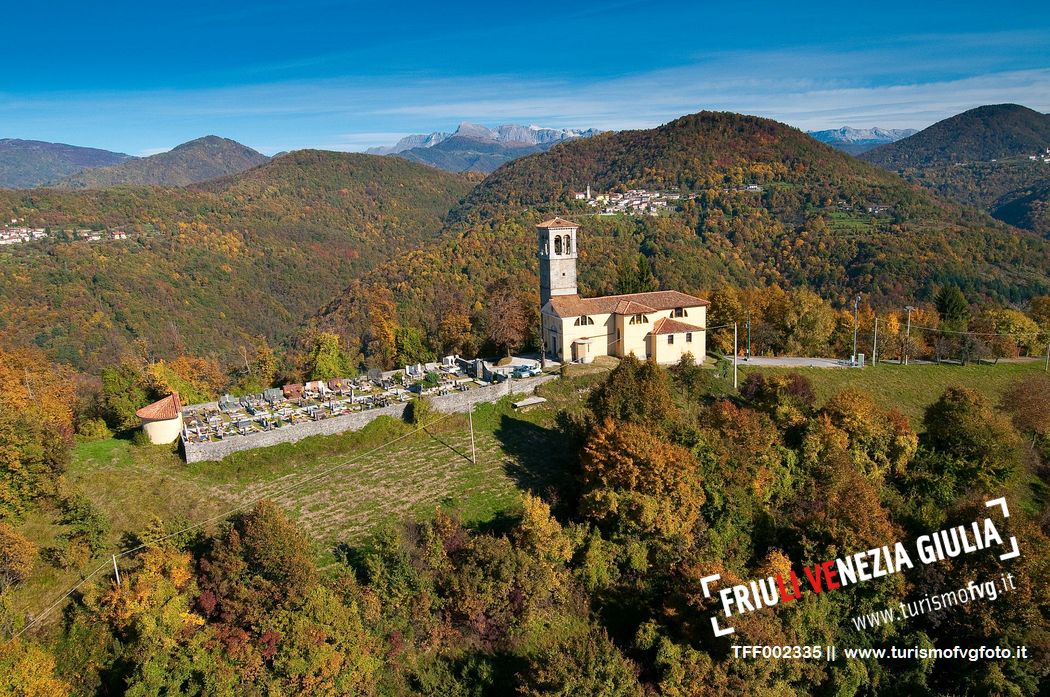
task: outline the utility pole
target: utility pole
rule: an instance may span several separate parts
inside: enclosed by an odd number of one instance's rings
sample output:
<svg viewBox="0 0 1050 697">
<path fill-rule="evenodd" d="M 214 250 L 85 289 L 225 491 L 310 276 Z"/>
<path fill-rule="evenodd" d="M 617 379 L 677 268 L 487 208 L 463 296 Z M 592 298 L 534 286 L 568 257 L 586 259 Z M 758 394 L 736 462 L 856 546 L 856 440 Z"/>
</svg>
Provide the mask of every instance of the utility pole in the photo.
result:
<svg viewBox="0 0 1050 697">
<path fill-rule="evenodd" d="M 734 347 L 733 370 L 733 384 L 735 390 L 738 386 L 737 365 L 738 367 L 738 327 L 736 322 L 734 322 Z"/>
<path fill-rule="evenodd" d="M 877 341 L 878 319 L 879 318 L 875 317 L 874 322 L 873 347 L 871 361 L 872 365 L 875 365 L 877 362 Z"/>
<path fill-rule="evenodd" d="M 746 325 L 747 337 L 747 341 L 746 356 L 745 360 L 749 360 L 751 356 L 751 311 L 749 307 L 748 311 Z"/>
<path fill-rule="evenodd" d="M 906 306 L 907 314 L 907 322 L 906 339 L 904 351 L 904 365 L 908 365 L 910 346 L 910 330 L 911 314 L 916 308 L 910 305 Z"/>
<path fill-rule="evenodd" d="M 116 556 L 112 554 L 112 560 L 115 577 L 118 586 L 122 585 L 121 584 L 121 580 L 119 572 L 119 569 L 117 565 Z"/>
<path fill-rule="evenodd" d="M 473 464 L 477 464 L 474 432 L 472 418 L 473 405 L 470 405 L 468 412 L 468 421 L 470 430 L 471 448 L 471 460 Z"/>
<path fill-rule="evenodd" d="M 859 295 L 854 298 L 854 321 L 853 344 L 852 365 L 857 366 L 857 346 L 858 324 L 858 318 L 860 297 Z"/>
</svg>

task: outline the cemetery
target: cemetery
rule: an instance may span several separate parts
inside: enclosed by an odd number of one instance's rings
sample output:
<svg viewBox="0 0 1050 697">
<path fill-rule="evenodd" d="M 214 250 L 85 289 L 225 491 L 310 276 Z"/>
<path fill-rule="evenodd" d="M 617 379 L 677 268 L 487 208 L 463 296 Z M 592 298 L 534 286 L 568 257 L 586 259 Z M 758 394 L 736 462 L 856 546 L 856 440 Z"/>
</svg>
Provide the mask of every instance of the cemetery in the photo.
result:
<svg viewBox="0 0 1050 697">
<path fill-rule="evenodd" d="M 531 392 L 537 384 L 553 377 L 542 373 L 537 366 L 525 363 L 498 368 L 479 360 L 465 360 L 451 355 L 438 363 L 418 364 L 399 371 L 291 384 L 240 397 L 225 395 L 216 402 L 188 406 L 182 409 L 181 445 L 187 462 L 220 459 L 233 452 L 298 440 L 313 435 L 327 435 L 360 428 L 381 415 L 401 417 L 409 401 L 427 396 L 441 412 L 463 411 L 478 402 L 495 400 L 512 392 Z"/>
</svg>

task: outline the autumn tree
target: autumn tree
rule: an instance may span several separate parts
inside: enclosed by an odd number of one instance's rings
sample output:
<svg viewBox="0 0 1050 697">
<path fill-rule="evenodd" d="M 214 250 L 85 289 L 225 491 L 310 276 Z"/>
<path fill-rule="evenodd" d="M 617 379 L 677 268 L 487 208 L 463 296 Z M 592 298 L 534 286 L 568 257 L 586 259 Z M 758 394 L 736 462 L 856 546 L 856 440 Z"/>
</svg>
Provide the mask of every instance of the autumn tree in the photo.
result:
<svg viewBox="0 0 1050 697">
<path fill-rule="evenodd" d="M 73 434 L 73 406 L 76 401 L 75 382 L 70 370 L 49 363 L 40 351 L 33 349 L 19 349 L 11 351 L 0 350 L 0 383 L 4 386 L 0 393 L 0 519 L 22 515 L 39 499 L 57 495 L 59 478 L 68 463 Z"/>
<path fill-rule="evenodd" d="M 866 477 L 858 468 L 848 450 L 848 436 L 832 424 L 828 415 L 821 415 L 813 422 L 804 442 L 802 461 L 805 468 L 805 474 L 792 505 L 792 533 L 788 537 L 800 558 L 818 558 L 829 545 L 837 549 L 872 549 L 896 538 L 896 531 L 880 498 L 879 484 Z"/>
<path fill-rule="evenodd" d="M 200 403 L 214 400 L 226 386 L 227 376 L 218 362 L 210 358 L 185 355 L 181 355 L 172 360 L 160 360 L 148 365 L 144 376 L 146 385 L 153 399 L 158 399 L 175 392 L 179 392 L 182 402 L 188 404 Z"/>
<path fill-rule="evenodd" d="M 242 364 L 239 369 L 240 375 L 234 388 L 239 393 L 250 393 L 259 392 L 270 387 L 275 383 L 280 365 L 280 360 L 264 337 L 259 336 L 250 346 L 239 346 L 239 352 Z"/>
<path fill-rule="evenodd" d="M 848 438 L 848 448 L 856 464 L 861 471 L 881 482 L 881 478 L 891 473 L 901 474 L 918 448 L 918 438 L 911 430 L 906 419 L 897 412 L 884 413 L 871 395 L 858 389 L 846 389 L 831 397 L 823 408 L 823 412 L 834 426 L 842 430 Z"/>
<path fill-rule="evenodd" d="M 590 632 L 583 636 L 565 640 L 544 649 L 536 655 L 530 658 L 528 668 L 520 676 L 521 685 L 519 694 L 529 697 L 535 697 L 587 695 L 593 697 L 641 697 L 644 693 L 637 679 L 637 667 L 621 653 L 604 632 Z"/>
<path fill-rule="evenodd" d="M 1044 438 L 1050 435 L 1050 377 L 1045 373 L 1034 373 L 1013 381 L 1008 387 L 1001 398 L 1000 405 L 1002 410 L 1009 414 L 1016 428 L 1020 431 Z"/>
<path fill-rule="evenodd" d="M 140 422 L 135 411 L 150 402 L 150 394 L 142 370 L 130 361 L 126 360 L 117 365 L 103 369 L 101 375 L 101 387 L 98 399 L 98 410 L 109 426 L 116 431 L 128 430 L 139 426 Z"/>
<path fill-rule="evenodd" d="M 1045 295 L 1033 298 L 1030 302 L 1029 315 L 1044 331 L 1050 331 L 1050 296 Z"/>
<path fill-rule="evenodd" d="M 651 361 L 642 362 L 633 355 L 627 355 L 610 373 L 603 382 L 593 389 L 588 401 L 589 407 L 599 421 L 607 418 L 623 421 L 643 423 L 653 428 L 664 429 L 675 416 L 676 408 L 671 393 L 671 385 L 667 372 Z"/>
<path fill-rule="evenodd" d="M 993 488 L 1005 482 L 1021 465 L 1020 441 L 1016 432 L 1007 419 L 993 411 L 987 398 L 975 390 L 961 387 L 949 387 L 924 413 L 927 442 L 935 449 L 958 460 L 962 477 L 974 486 Z"/>
<path fill-rule="evenodd" d="M 310 555 L 310 544 L 301 530 L 273 503 L 264 500 L 248 512 L 236 517 L 223 536 L 217 540 L 212 550 L 201 563 L 202 606 L 207 617 L 216 616 L 227 622 L 246 628 L 259 627 L 268 612 L 278 607 L 297 606 L 316 581 L 316 573 Z"/>
<path fill-rule="evenodd" d="M 496 345 L 506 350 L 507 356 L 510 357 L 512 351 L 523 343 L 528 334 L 527 315 L 520 294 L 505 280 L 488 287 L 485 310 L 486 326 L 489 339 Z"/>
<path fill-rule="evenodd" d="M 318 332 L 314 337 L 310 348 L 306 373 L 309 380 L 327 380 L 332 378 L 353 376 L 356 372 L 349 356 L 343 349 L 338 335 L 331 332 Z"/>
<path fill-rule="evenodd" d="M 0 592 L 6 591 L 9 586 L 20 582 L 30 575 L 37 558 L 37 548 L 30 540 L 5 523 L 0 522 Z"/>
<path fill-rule="evenodd" d="M 707 317 L 709 326 L 720 326 L 731 325 L 741 319 L 745 315 L 742 293 L 733 286 L 721 285 L 711 295 L 710 301 L 711 303 Z M 733 339 L 731 331 L 713 332 L 709 340 L 714 348 L 724 354 L 731 354 L 733 350 Z"/>
<path fill-rule="evenodd" d="M 789 355 L 822 355 L 827 351 L 829 340 L 836 325 L 836 315 L 823 299 L 808 289 L 800 289 L 790 294 L 773 321 L 777 327 L 780 335 L 780 352 Z"/>
<path fill-rule="evenodd" d="M 0 643 L 0 694 L 11 697 L 66 697 L 73 694 L 73 687 L 57 675 L 55 657 L 41 646 L 16 639 Z"/>
<path fill-rule="evenodd" d="M 607 417 L 591 434 L 581 456 L 582 509 L 586 516 L 622 533 L 647 535 L 667 540 L 674 538 L 687 542 L 692 540 L 700 520 L 700 508 L 705 498 L 699 475 L 698 462 L 689 450 L 666 441 L 646 427 L 635 423 L 618 423 Z"/>
</svg>

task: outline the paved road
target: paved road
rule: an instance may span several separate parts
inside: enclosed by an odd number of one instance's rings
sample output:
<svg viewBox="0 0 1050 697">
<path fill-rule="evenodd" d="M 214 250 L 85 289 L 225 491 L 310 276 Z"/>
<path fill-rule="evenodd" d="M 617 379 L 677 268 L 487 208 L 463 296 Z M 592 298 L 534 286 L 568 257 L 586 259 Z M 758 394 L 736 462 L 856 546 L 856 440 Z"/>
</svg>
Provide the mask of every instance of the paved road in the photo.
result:
<svg viewBox="0 0 1050 697">
<path fill-rule="evenodd" d="M 838 359 L 803 357 L 761 357 L 753 356 L 749 360 L 739 359 L 738 366 L 746 366 L 750 365 L 768 367 L 809 367 L 832 368 L 849 368 L 848 362 Z"/>
</svg>

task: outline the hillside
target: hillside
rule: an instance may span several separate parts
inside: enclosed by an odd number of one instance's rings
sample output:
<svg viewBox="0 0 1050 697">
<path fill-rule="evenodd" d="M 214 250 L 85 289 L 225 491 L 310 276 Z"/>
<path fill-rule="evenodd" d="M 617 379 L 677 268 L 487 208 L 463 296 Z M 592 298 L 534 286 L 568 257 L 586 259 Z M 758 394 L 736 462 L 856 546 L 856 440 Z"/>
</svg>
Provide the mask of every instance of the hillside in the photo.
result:
<svg viewBox="0 0 1050 697">
<path fill-rule="evenodd" d="M 441 229 L 443 216 L 471 187 L 469 179 L 393 158 L 315 151 L 297 151 L 250 171 L 192 188 L 122 187 L 80 192 L 45 190 L 0 193 L 0 217 L 25 217 L 27 224 L 59 230 L 84 226 L 126 232 L 127 240 L 73 241 L 56 240 L 7 246 L 0 253 L 0 324 L 5 343 L 36 343 L 64 361 L 89 370 L 114 362 L 133 339 L 143 339 L 156 356 L 170 355 L 180 349 L 230 360 L 238 346 L 253 335 L 279 341 L 354 278 L 384 260 L 423 243 Z"/>
<path fill-rule="evenodd" d="M 994 159 L 1033 154 L 1050 146 L 1050 116 L 1017 104 L 1003 104 L 978 107 L 941 121 L 907 138 L 874 149 L 862 155 L 864 160 L 891 170 L 898 170 L 950 163 L 983 162 Z"/>
<path fill-rule="evenodd" d="M 990 209 L 993 216 L 1008 223 L 1030 230 L 1050 238 L 1050 175 L 1046 178 L 1037 181 L 1033 184 L 1008 193 L 1002 196 L 993 203 Z"/>
<path fill-rule="evenodd" d="M 69 189 L 94 189 L 122 185 L 184 186 L 238 173 L 265 163 L 269 158 L 235 141 L 217 136 L 207 136 L 177 146 L 170 151 L 142 158 L 135 158 L 114 166 L 94 168 L 77 173 L 55 182 L 55 187 Z"/>
<path fill-rule="evenodd" d="M 129 159 L 128 155 L 100 149 L 31 140 L 0 139 L 0 188 L 20 189 L 33 187 L 68 176 L 87 168 L 99 167 L 119 164 Z"/>
<path fill-rule="evenodd" d="M 1041 156 L 1050 145 L 1050 116 L 1016 105 L 999 105 L 978 108 L 939 122 L 911 137 L 866 153 L 861 158 L 897 172 L 909 180 L 957 202 L 981 208 L 1000 220 L 1046 235 L 1050 232 L 1037 211 L 1050 205 L 1046 193 L 1050 175 L 1050 166 Z"/>
<path fill-rule="evenodd" d="M 680 118 L 656 129 L 603 134 L 562 144 L 503 166 L 480 184 L 450 216 L 446 234 L 436 245 L 378 268 L 362 283 L 353 285 L 316 320 L 366 346 L 373 331 L 362 298 L 391 288 L 404 325 L 426 327 L 436 351 L 484 342 L 484 320 L 480 312 L 488 285 L 507 276 L 526 294 L 535 294 L 534 224 L 555 212 L 581 222 L 579 273 L 582 294 L 614 293 L 643 256 L 660 286 L 704 293 L 722 284 L 806 286 L 841 304 L 858 291 L 891 308 L 931 296 L 938 284 L 956 282 L 972 295 L 1001 301 L 1019 300 L 1047 290 L 1050 249 L 1044 240 L 938 198 L 889 173 L 837 151 L 792 128 L 770 120 L 732 114 L 704 112 Z M 593 215 L 594 210 L 570 195 L 588 184 L 595 193 L 633 188 L 676 190 L 683 195 L 678 211 L 655 216 Z M 458 319 L 455 332 L 438 319 L 450 315 Z"/>
</svg>

